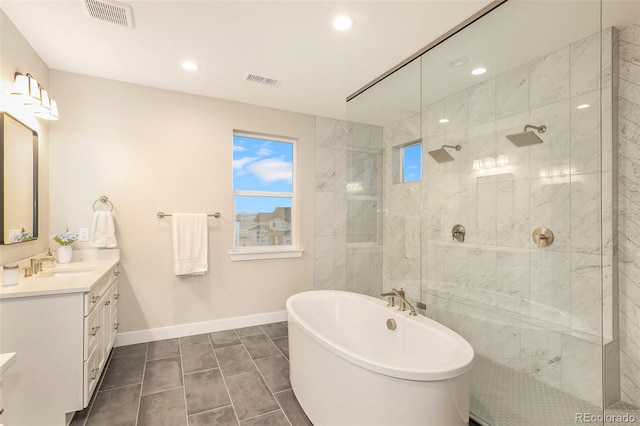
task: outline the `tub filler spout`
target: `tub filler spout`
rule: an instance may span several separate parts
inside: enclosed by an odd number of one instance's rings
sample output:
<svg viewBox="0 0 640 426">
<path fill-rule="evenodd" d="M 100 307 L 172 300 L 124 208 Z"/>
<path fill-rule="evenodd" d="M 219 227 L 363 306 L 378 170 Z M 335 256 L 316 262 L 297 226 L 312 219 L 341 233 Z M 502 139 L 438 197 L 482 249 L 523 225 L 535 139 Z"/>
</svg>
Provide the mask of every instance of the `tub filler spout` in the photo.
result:
<svg viewBox="0 0 640 426">
<path fill-rule="evenodd" d="M 395 290 L 397 289 L 393 288 L 392 291 L 400 300 L 399 308 L 398 310 L 402 311 L 406 311 L 406 309 L 407 305 L 410 309 L 410 311 L 409 315 L 412 316 L 417 316 L 416 310 L 415 309 L 407 300 L 405 296 L 405 292 L 402 288 L 399 290 Z"/>
</svg>

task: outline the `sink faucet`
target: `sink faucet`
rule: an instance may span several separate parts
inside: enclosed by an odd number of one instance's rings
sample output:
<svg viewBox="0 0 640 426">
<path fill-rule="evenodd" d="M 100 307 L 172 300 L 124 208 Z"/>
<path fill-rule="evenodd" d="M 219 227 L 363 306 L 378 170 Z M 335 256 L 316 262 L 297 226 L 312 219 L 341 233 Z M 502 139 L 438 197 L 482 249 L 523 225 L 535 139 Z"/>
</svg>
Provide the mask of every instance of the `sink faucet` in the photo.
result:
<svg viewBox="0 0 640 426">
<path fill-rule="evenodd" d="M 33 274 L 37 274 L 43 272 L 44 262 L 50 262 L 51 267 L 55 262 L 55 257 L 52 255 L 50 247 L 48 252 L 45 256 L 38 258 L 34 258 L 30 259 L 31 269 Z"/>
<path fill-rule="evenodd" d="M 30 261 L 31 269 L 33 274 L 37 274 L 42 271 L 43 259 L 35 258 L 31 258 Z"/>
<path fill-rule="evenodd" d="M 392 292 L 400 299 L 399 310 L 401 311 L 405 311 L 407 306 L 411 309 L 409 315 L 412 316 L 417 316 L 416 310 L 415 309 L 407 300 L 405 296 L 405 292 L 402 288 L 399 290 L 394 289 L 396 288 L 392 288 Z"/>
</svg>

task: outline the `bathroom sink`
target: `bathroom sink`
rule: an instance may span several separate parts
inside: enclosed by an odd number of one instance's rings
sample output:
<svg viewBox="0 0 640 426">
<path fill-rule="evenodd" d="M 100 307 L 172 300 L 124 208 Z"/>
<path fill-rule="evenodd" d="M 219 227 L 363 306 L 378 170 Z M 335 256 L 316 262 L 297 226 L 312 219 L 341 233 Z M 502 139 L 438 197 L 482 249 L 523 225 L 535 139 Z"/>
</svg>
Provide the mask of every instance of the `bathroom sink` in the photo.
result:
<svg viewBox="0 0 640 426">
<path fill-rule="evenodd" d="M 54 271 L 51 276 L 58 277 L 66 277 L 80 275 L 84 275 L 89 273 L 93 271 L 93 267 L 92 269 L 85 270 L 65 271 Z"/>
<path fill-rule="evenodd" d="M 85 265 L 83 266 L 60 266 L 49 269 L 42 272 L 37 276 L 44 277 L 53 277 L 62 278 L 80 275 L 90 274 L 96 267 L 92 265 Z"/>
</svg>

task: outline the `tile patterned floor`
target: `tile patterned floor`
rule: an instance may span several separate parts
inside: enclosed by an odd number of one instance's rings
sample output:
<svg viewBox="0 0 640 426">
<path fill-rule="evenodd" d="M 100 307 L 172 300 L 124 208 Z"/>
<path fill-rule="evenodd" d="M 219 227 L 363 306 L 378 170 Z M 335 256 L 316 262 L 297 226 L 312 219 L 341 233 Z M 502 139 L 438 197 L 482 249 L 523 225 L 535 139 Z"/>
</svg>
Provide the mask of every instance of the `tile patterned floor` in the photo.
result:
<svg viewBox="0 0 640 426">
<path fill-rule="evenodd" d="M 71 426 L 119 425 L 188 426 L 212 425 L 271 426 L 294 426 L 311 425 L 294 396 L 289 380 L 288 343 L 286 322 L 263 325 L 115 348 L 106 371 L 90 405 L 83 411 L 76 414 Z"/>
<path fill-rule="evenodd" d="M 521 372 L 501 365 L 477 354 L 474 361 L 471 400 L 471 412 L 480 425 L 485 424 L 496 426 L 567 426 L 585 423 L 576 420 L 577 413 L 584 413 L 592 415 L 607 415 L 606 419 L 615 419 L 615 416 L 631 416 L 635 419 L 632 424 L 640 423 L 640 411 L 632 405 L 621 403 L 615 404 L 603 413 L 602 409 L 576 397 L 532 378 Z M 608 421 L 596 423 L 597 424 L 611 426 L 622 424 Z"/>
</svg>

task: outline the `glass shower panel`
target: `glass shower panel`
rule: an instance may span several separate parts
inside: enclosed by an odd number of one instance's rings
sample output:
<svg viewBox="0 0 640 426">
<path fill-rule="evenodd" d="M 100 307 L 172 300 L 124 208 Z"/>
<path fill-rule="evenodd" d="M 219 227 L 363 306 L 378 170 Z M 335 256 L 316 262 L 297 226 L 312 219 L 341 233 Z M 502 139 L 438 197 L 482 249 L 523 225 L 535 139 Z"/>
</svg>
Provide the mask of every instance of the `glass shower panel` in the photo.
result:
<svg viewBox="0 0 640 426">
<path fill-rule="evenodd" d="M 603 334 L 611 336 L 611 328 L 603 333 L 603 285 L 611 286 L 605 277 L 607 257 L 603 249 L 603 232 L 610 234 L 611 212 L 603 219 L 603 185 L 611 185 L 611 169 L 603 169 L 603 145 L 611 157 L 611 140 L 601 139 L 601 54 L 606 33 L 600 30 L 600 2 L 545 2 L 509 1 L 422 55 L 422 131 L 425 154 L 422 187 L 422 295 L 428 315 L 463 335 L 476 351 L 471 406 L 472 416 L 490 425 L 576 423 L 576 413 L 603 414 Z M 452 238 L 452 228 L 462 224 L 467 232 L 463 242 Z M 535 241 L 532 234 L 545 227 L 554 235 Z M 454 159 L 442 162 L 442 148 Z"/>
<path fill-rule="evenodd" d="M 420 297 L 421 275 L 420 235 L 421 180 L 403 182 L 404 167 L 410 168 L 420 161 L 420 152 L 411 151 L 409 160 L 403 154 L 405 148 L 421 142 L 421 83 L 420 60 L 414 60 L 347 103 L 347 116 L 350 128 L 347 140 L 347 241 L 346 253 L 347 281 L 352 283 L 350 290 L 366 293 L 376 297 L 392 288 L 404 288 L 410 298 L 417 301 Z"/>
</svg>

